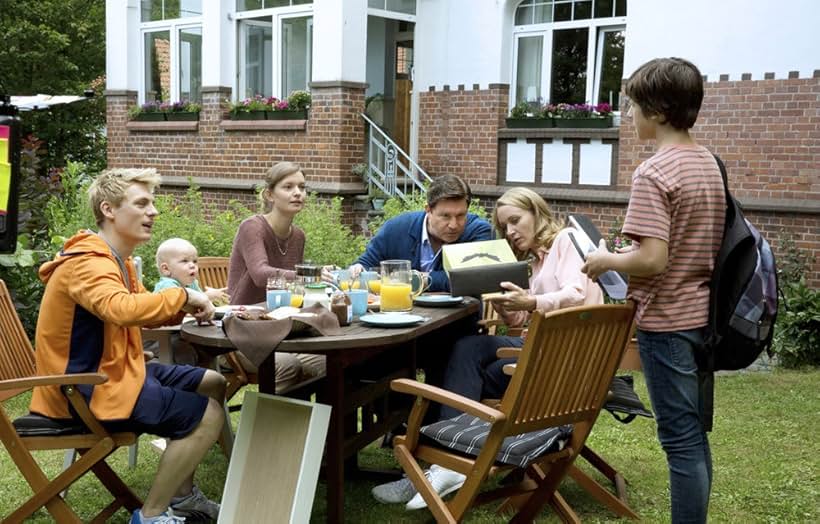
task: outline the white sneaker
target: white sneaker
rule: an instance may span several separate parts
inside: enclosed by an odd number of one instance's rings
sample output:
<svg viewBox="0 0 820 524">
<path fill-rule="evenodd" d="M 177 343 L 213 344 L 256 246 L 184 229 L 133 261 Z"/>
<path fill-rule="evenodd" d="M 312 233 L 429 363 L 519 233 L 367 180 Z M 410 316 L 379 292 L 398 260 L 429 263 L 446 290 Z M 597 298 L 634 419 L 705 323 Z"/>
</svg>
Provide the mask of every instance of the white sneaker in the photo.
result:
<svg viewBox="0 0 820 524">
<path fill-rule="evenodd" d="M 431 468 L 425 471 L 425 475 L 429 480 L 434 490 L 442 497 L 459 489 L 465 482 L 466 476 L 462 474 L 433 464 Z M 425 508 L 427 505 L 420 493 L 416 493 L 414 497 L 406 504 L 406 510 L 413 510 Z"/>
</svg>

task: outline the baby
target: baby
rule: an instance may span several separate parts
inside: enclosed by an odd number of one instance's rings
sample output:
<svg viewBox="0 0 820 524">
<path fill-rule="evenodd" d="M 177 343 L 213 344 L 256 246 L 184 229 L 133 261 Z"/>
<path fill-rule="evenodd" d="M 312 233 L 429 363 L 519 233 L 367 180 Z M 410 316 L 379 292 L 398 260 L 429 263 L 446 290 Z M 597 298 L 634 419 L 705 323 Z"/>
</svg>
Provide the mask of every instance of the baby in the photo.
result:
<svg viewBox="0 0 820 524">
<path fill-rule="evenodd" d="M 189 241 L 179 238 L 172 238 L 166 240 L 159 245 L 156 254 L 157 267 L 161 277 L 154 288 L 154 292 L 171 287 L 184 287 L 203 292 L 197 281 L 198 273 L 198 258 L 197 249 Z M 212 302 L 218 305 L 229 303 L 229 297 L 225 288 L 214 288 L 206 287 L 204 292 Z"/>
</svg>

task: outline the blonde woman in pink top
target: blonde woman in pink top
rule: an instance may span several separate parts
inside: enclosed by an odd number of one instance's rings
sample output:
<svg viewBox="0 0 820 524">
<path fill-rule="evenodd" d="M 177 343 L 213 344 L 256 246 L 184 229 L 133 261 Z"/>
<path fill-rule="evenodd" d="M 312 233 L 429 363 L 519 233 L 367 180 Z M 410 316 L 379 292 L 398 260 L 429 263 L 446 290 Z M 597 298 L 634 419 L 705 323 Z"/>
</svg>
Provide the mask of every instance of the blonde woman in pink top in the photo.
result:
<svg viewBox="0 0 820 524">
<path fill-rule="evenodd" d="M 501 283 L 507 293 L 492 300 L 492 304 L 506 324 L 512 327 L 524 327 L 533 311 L 549 311 L 586 304 L 598 304 L 603 302 L 601 288 L 580 271 L 584 263 L 567 234 L 573 229 L 566 228 L 555 217 L 544 200 L 534 191 L 524 188 L 512 188 L 498 199 L 492 220 L 498 234 L 506 238 L 519 260 L 532 260 L 532 269 L 528 291 L 508 282 Z M 523 338 L 517 337 L 479 335 L 464 337 L 456 343 L 447 365 L 442 388 L 474 400 L 485 398 L 501 398 L 511 378 L 503 373 L 503 366 L 514 360 L 496 358 L 496 350 L 501 347 L 523 347 Z M 382 502 L 407 502 L 407 510 L 423 508 L 427 505 L 406 478 L 373 488 L 373 497 Z M 464 483 L 464 476 L 459 473 L 434 465 L 427 473 L 433 485 L 441 495 L 457 490 Z M 441 405 L 440 420 L 449 419 L 461 415 L 460 411 Z"/>
</svg>

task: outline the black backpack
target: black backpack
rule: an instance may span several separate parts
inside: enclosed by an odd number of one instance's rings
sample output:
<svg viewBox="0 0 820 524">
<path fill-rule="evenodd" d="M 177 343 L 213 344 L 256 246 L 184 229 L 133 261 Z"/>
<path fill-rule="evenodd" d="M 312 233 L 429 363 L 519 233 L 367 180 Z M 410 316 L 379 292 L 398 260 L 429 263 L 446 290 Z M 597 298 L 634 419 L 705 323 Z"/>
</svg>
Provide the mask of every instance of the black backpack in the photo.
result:
<svg viewBox="0 0 820 524">
<path fill-rule="evenodd" d="M 715 156 L 724 184 L 727 207 L 723 237 L 716 259 L 710 286 L 710 304 L 708 329 L 703 352 L 698 358 L 699 369 L 708 372 L 720 370 L 735 370 L 744 368 L 753 363 L 764 350 L 770 352 L 778 305 L 778 289 L 775 259 L 768 243 L 754 226 L 744 217 L 739 204 L 729 192 L 726 168 L 721 159 Z"/>
</svg>

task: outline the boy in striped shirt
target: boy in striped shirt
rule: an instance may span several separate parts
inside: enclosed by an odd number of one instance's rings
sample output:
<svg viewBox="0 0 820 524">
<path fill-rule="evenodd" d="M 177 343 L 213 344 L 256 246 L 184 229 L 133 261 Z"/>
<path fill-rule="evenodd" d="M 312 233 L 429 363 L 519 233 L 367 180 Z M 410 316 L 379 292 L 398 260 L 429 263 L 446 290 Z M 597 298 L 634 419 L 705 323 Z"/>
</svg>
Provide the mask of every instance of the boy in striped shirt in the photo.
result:
<svg viewBox="0 0 820 524">
<path fill-rule="evenodd" d="M 643 64 L 631 75 L 625 87 L 631 117 L 639 139 L 656 141 L 657 151 L 633 173 L 630 199 L 622 232 L 633 240 L 633 245 L 617 253 L 608 253 L 604 241 L 597 251 L 589 255 L 582 270 L 594 279 L 608 269 L 630 274 L 629 297 L 637 302 L 638 341 L 642 365 L 657 423 L 659 440 L 666 454 L 670 475 L 672 522 L 706 522 L 712 473 L 710 449 L 702 418 L 701 377 L 695 361 L 695 351 L 703 341 L 703 330 L 708 323 L 709 287 L 715 257 L 722 238 L 725 210 L 724 189 L 719 169 L 711 153 L 693 140 L 689 133 L 696 121 L 703 97 L 702 75 L 692 63 L 678 58 L 660 58 Z"/>
</svg>

